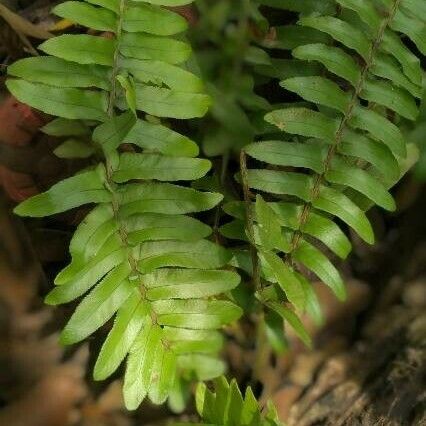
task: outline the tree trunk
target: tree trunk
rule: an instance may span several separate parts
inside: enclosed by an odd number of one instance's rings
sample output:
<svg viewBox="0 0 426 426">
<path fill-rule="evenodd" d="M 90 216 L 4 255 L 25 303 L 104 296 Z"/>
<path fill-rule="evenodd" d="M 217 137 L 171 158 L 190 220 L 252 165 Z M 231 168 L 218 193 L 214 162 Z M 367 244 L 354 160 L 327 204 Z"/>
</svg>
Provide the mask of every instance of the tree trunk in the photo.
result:
<svg viewBox="0 0 426 426">
<path fill-rule="evenodd" d="M 413 425 L 426 425 L 426 309 L 426 279 L 410 283 L 394 283 L 392 303 L 381 303 L 366 322 L 362 335 L 351 349 L 330 359 L 320 370 L 312 384 L 305 389 L 301 397 L 291 410 L 287 425 L 294 426 L 388 425 L 396 426 Z"/>
</svg>

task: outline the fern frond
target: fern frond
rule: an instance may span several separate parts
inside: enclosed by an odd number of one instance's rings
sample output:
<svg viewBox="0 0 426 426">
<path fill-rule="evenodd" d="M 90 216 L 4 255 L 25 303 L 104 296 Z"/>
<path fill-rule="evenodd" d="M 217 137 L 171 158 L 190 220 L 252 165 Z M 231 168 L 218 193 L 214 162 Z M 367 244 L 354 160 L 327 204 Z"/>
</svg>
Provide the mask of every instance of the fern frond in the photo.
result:
<svg viewBox="0 0 426 426">
<path fill-rule="evenodd" d="M 162 404 L 173 391 L 181 375 L 199 380 L 213 379 L 223 373 L 224 365 L 217 357 L 223 341 L 218 329 L 241 316 L 241 309 L 221 296 L 239 285 L 239 275 L 223 268 L 231 260 L 231 253 L 208 240 L 212 229 L 189 215 L 211 209 L 222 201 L 221 194 L 199 191 L 169 182 L 188 182 L 204 177 L 211 167 L 210 161 L 197 158 L 199 148 L 192 140 L 171 130 L 152 117 L 136 118 L 135 110 L 160 117 L 185 119 L 204 116 L 210 103 L 199 77 L 177 66 L 188 59 L 192 51 L 187 43 L 169 37 L 186 29 L 186 21 L 179 15 L 162 7 L 189 4 L 188 0 L 167 1 L 90 0 L 86 2 L 68 1 L 55 8 L 55 14 L 96 31 L 107 31 L 114 35 L 61 35 L 41 45 L 40 49 L 51 56 L 23 59 L 9 68 L 8 88 L 18 99 L 45 112 L 59 117 L 44 128 L 45 133 L 60 136 L 93 138 L 88 153 L 103 157 L 104 161 L 56 184 L 46 192 L 23 202 L 14 210 L 21 216 L 40 217 L 59 213 L 88 204 L 97 204 L 78 227 L 70 244 L 71 262 L 55 279 L 56 287 L 47 295 L 46 302 L 54 306 L 84 297 L 60 336 L 64 345 L 82 341 L 115 316 L 114 324 L 101 349 L 94 371 L 95 380 L 102 380 L 111 375 L 127 356 L 127 365 L 124 378 L 124 398 L 128 409 L 136 409 L 147 396 L 153 403 Z M 76 143 L 68 141 L 61 146 L 60 153 L 81 152 Z M 132 151 L 120 149 L 123 144 L 132 144 Z"/>
<path fill-rule="evenodd" d="M 420 59 L 402 41 L 403 36 L 409 37 L 424 54 L 424 20 L 412 13 L 419 4 L 397 0 L 337 0 L 333 2 L 318 2 L 317 7 L 304 2 L 277 2 L 268 0 L 261 3 L 302 12 L 297 26 L 279 29 L 277 39 L 269 47 L 280 49 L 292 49 L 296 60 L 312 62 L 322 67 L 317 74 L 306 75 L 305 70 L 294 70 L 294 74 L 280 82 L 282 88 L 299 96 L 308 103 L 303 106 L 291 106 L 268 113 L 264 119 L 283 133 L 274 140 L 264 140 L 245 147 L 239 180 L 246 188 L 246 202 L 225 205 L 225 210 L 236 219 L 221 229 L 226 237 L 248 240 L 256 248 L 261 266 L 258 290 L 258 298 L 294 327 L 304 341 L 309 343 L 302 324 L 290 318 L 278 301 L 289 301 L 299 314 L 308 309 L 315 317 L 318 304 L 312 291 L 307 291 L 306 281 L 298 271 L 298 264 L 310 271 L 331 288 L 339 299 L 345 299 L 345 288 L 339 272 L 317 243 L 321 243 L 340 258 L 345 259 L 351 248 L 350 242 L 338 225 L 333 222 L 336 217 L 351 228 L 368 244 L 374 243 L 373 229 L 365 213 L 374 204 L 392 212 L 397 207 L 389 190 L 406 171 L 403 165 L 407 158 L 412 159 L 412 148 L 408 146 L 394 118 L 414 120 L 418 113 L 417 99 L 422 96 Z M 266 169 L 246 169 L 245 155 L 267 165 Z M 247 189 L 260 191 L 268 202 L 258 195 L 254 207 Z M 271 291 L 270 283 L 276 283 L 286 296 Z M 319 12 L 318 6 L 327 6 Z M 274 133 L 270 126 L 266 132 Z"/>
<path fill-rule="evenodd" d="M 196 400 L 197 410 L 202 422 L 200 423 L 176 423 L 175 426 L 207 425 L 216 426 L 234 425 L 243 426 L 281 426 L 282 424 L 279 420 L 275 408 L 272 403 L 268 403 L 266 410 L 262 411 L 250 387 L 247 388 L 244 397 L 242 394 L 234 378 L 229 384 L 225 377 L 220 377 L 214 381 L 214 392 L 210 391 L 203 382 L 198 385 L 196 395 Z"/>
</svg>

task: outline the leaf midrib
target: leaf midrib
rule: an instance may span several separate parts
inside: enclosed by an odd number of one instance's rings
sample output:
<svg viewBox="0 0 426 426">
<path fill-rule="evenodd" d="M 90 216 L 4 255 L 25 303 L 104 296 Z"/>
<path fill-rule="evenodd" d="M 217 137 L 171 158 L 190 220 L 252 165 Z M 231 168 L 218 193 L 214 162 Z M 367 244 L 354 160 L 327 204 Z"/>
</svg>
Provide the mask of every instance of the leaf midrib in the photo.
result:
<svg viewBox="0 0 426 426">
<path fill-rule="evenodd" d="M 118 233 L 122 246 L 128 250 L 128 260 L 132 270 L 131 274 L 137 275 L 139 278 L 140 283 L 142 278 L 142 277 L 137 268 L 137 261 L 134 257 L 130 245 L 127 240 L 127 233 L 120 220 L 119 210 L 120 206 L 119 194 L 116 190 L 117 186 L 113 179 L 114 168 L 112 166 L 112 159 L 107 155 L 105 156 L 106 168 L 106 179 L 111 192 L 112 200 L 111 204 L 113 211 L 113 217 L 118 225 Z M 114 109 L 117 93 L 117 77 L 119 69 L 120 52 L 119 54 L 120 40 L 123 28 L 124 14 L 127 0 L 120 0 L 118 19 L 117 24 L 115 49 L 112 70 L 110 78 L 111 88 L 109 94 L 108 107 L 107 114 L 111 119 L 114 115 Z"/>
</svg>

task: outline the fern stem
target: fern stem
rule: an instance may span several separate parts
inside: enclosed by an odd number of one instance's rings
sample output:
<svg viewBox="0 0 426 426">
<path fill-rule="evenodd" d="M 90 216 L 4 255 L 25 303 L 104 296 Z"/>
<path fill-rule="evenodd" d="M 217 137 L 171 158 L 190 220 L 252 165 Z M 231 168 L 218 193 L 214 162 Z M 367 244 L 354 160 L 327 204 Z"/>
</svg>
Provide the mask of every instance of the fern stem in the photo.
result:
<svg viewBox="0 0 426 426">
<path fill-rule="evenodd" d="M 376 37 L 371 46 L 369 54 L 361 71 L 361 75 L 353 93 L 351 100 L 337 130 L 333 144 L 329 147 L 326 158 L 324 161 L 324 171 L 316 175 L 312 191 L 312 201 L 319 197 L 321 186 L 325 181 L 325 176 L 329 170 L 333 159 L 336 153 L 338 147 L 342 141 L 343 135 L 348 126 L 348 124 L 352 117 L 354 109 L 357 104 L 361 93 L 364 87 L 365 82 L 377 52 L 380 47 L 385 31 L 394 18 L 400 4 L 401 0 L 394 0 L 394 3 L 385 19 L 383 20 Z M 291 255 L 299 246 L 303 233 L 303 227 L 307 222 L 312 209 L 312 202 L 305 203 L 300 217 L 298 229 L 293 233 L 290 252 L 286 256 L 286 262 L 292 263 Z"/>
<path fill-rule="evenodd" d="M 252 270 L 253 285 L 256 290 L 261 290 L 260 268 L 255 240 L 253 207 L 251 200 L 250 191 L 248 181 L 248 177 L 247 160 L 245 151 L 241 149 L 240 156 L 240 162 L 241 178 L 243 190 L 245 204 L 246 214 L 246 228 L 247 228 L 250 245 L 250 253 L 251 253 L 253 272 Z"/>
<path fill-rule="evenodd" d="M 123 20 L 124 12 L 127 0 L 120 0 L 119 16 L 117 24 L 116 37 L 116 48 L 114 53 L 112 73 L 111 76 L 111 90 L 109 95 L 108 110 L 108 114 L 111 118 L 114 113 L 114 107 L 116 95 L 117 82 L 116 78 L 118 74 L 119 64 L 119 48 L 122 29 Z"/>
<path fill-rule="evenodd" d="M 213 233 L 216 243 L 220 243 L 221 239 L 221 235 L 219 231 L 220 220 L 222 215 L 223 203 L 223 199 L 222 202 L 216 207 L 214 216 L 213 229 Z M 220 169 L 220 184 L 222 188 L 225 186 L 227 171 L 229 160 L 229 150 L 226 150 L 222 156 L 221 164 Z"/>
<path fill-rule="evenodd" d="M 128 248 L 128 259 L 133 275 L 138 276 L 142 275 L 137 271 L 137 261 L 133 255 L 132 251 L 128 242 L 128 237 L 126 229 L 121 223 L 119 216 L 120 205 L 116 190 L 117 185 L 113 180 L 114 167 L 112 159 L 108 155 L 105 156 L 107 185 L 111 193 L 112 199 L 111 203 L 113 211 L 114 218 L 118 224 L 118 231 L 120 238 L 123 247 Z M 119 51 L 120 39 L 121 36 L 124 12 L 127 0 L 121 0 L 120 2 L 119 15 L 117 23 L 116 36 L 116 48 L 114 54 L 113 65 L 111 73 L 111 89 L 109 93 L 108 106 L 108 115 L 111 119 L 114 115 L 114 109 L 117 93 L 117 77 L 119 70 L 119 63 L 120 55 Z M 145 289 L 142 284 L 141 280 L 139 280 L 142 297 L 144 297 Z"/>
<path fill-rule="evenodd" d="M 265 377 L 265 372 L 268 368 L 271 354 L 271 346 L 270 346 L 266 335 L 265 320 L 265 312 L 263 309 L 257 314 L 256 321 L 256 326 L 255 349 L 253 364 L 253 371 L 251 379 L 252 386 L 255 386 L 257 381 L 263 384 L 263 396 L 269 396 L 269 388 L 268 383 L 264 380 L 261 379 Z"/>
</svg>

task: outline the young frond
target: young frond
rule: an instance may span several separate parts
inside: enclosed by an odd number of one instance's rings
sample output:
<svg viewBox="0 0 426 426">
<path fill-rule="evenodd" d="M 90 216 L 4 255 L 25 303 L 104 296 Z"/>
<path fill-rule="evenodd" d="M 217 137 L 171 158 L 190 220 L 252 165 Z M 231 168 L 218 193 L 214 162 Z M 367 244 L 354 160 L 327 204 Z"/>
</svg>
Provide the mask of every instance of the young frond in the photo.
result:
<svg viewBox="0 0 426 426">
<path fill-rule="evenodd" d="M 224 426 L 283 426 L 279 420 L 275 408 L 272 403 L 268 403 L 266 409 L 262 411 L 250 387 L 247 388 L 244 397 L 242 394 L 235 379 L 229 383 L 223 376 L 214 381 L 214 392 L 210 391 L 203 382 L 198 385 L 196 395 L 196 404 L 198 413 L 202 421 L 201 423 L 177 423 L 173 426 L 193 426 L 197 425 Z"/>
</svg>

